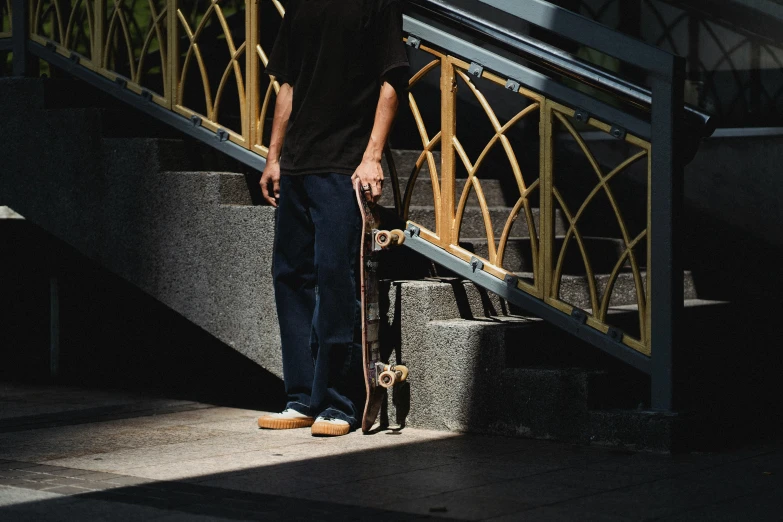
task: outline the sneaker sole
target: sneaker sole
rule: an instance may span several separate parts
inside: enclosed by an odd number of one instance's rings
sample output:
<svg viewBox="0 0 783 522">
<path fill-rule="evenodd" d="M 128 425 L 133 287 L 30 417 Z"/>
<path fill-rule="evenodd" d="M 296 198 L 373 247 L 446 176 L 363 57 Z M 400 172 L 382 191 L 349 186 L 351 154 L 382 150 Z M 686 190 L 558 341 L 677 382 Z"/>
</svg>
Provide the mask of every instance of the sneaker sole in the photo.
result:
<svg viewBox="0 0 783 522">
<path fill-rule="evenodd" d="M 326 422 L 315 422 L 311 428 L 312 435 L 321 436 L 340 436 L 348 434 L 350 431 L 350 426 L 346 424 L 344 425 L 337 425 Z"/>
<path fill-rule="evenodd" d="M 291 429 L 306 428 L 312 426 L 315 420 L 316 419 L 310 417 L 300 418 L 278 418 L 262 417 L 258 419 L 258 424 L 259 428 L 280 430 Z"/>
</svg>

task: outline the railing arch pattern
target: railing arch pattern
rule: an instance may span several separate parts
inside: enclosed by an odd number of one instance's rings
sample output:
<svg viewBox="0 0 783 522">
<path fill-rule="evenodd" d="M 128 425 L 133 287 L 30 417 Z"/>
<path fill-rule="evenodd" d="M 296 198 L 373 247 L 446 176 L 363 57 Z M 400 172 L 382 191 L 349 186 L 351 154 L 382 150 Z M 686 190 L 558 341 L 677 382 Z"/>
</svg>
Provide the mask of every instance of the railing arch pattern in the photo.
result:
<svg viewBox="0 0 783 522">
<path fill-rule="evenodd" d="M 636 324 L 626 328 L 634 334 L 621 335 L 623 344 L 645 355 L 649 355 L 648 278 L 645 273 L 648 236 L 646 226 L 640 231 L 631 231 L 610 187 L 611 182 L 637 163 L 643 166 L 646 180 L 642 190 L 649 191 L 650 173 L 650 143 L 628 133 L 622 140 L 636 150 L 608 172 L 600 165 L 572 121 L 577 111 L 533 91 L 508 83 L 512 80 L 488 71 L 470 74 L 471 64 L 460 58 L 438 53 L 437 59 L 411 77 L 411 87 L 427 72 L 440 67 L 443 127 L 434 139 L 424 129 L 415 97 L 410 94 L 410 105 L 421 134 L 423 150 L 416 164 L 416 170 L 426 161 L 434 163 L 431 152 L 432 142 L 443 141 L 441 164 L 429 167 L 442 175 L 432 175 L 436 220 L 434 229 L 414 222 L 422 237 L 464 261 L 480 258 L 484 270 L 501 279 L 511 276 L 518 277 L 517 288 L 570 315 L 577 307 L 586 311 L 586 324 L 605 333 L 616 327 L 610 321 L 612 294 L 621 273 L 630 273 L 636 304 Z M 600 280 L 594 269 L 580 229 L 580 219 L 599 196 L 607 197 L 620 232 L 622 244 L 608 277 Z M 597 182 L 575 210 L 571 209 L 564 196 L 568 189 L 569 174 L 561 182 L 554 167 L 554 159 L 558 154 L 553 135 L 561 130 L 573 137 Z M 508 174 L 513 176 L 518 193 L 509 214 L 500 217 L 488 207 L 479 173 L 488 153 L 494 147 L 500 147 L 508 160 Z M 490 124 L 493 134 L 487 143 L 474 148 L 480 151 L 476 159 L 471 159 L 459 137 L 456 114 L 460 103 L 455 94 L 457 88 L 466 89 L 477 102 Z M 577 248 L 584 267 L 590 298 L 588 303 L 570 303 L 560 296 L 561 285 L 566 276 L 562 267 L 568 248 Z M 535 173 L 525 172 L 506 133 L 514 126 L 527 121 L 536 128 L 540 141 L 537 149 L 540 153 L 539 169 Z M 531 253 L 531 271 L 520 274 L 504 264 L 504 255 L 512 236 L 511 229 L 521 221 Z M 479 80 L 504 87 L 517 104 L 513 115 L 505 122 L 501 122 L 492 106 L 477 85 Z M 475 196 L 479 219 L 483 220 L 484 237 L 467 239 L 460 235 L 470 195 Z M 591 117 L 585 125 L 586 130 L 611 135 L 612 126 Z M 459 163 L 467 175 L 460 190 L 454 184 L 457 179 L 443 174 L 456 171 Z M 483 241 L 487 249 L 480 253 L 466 244 L 470 239 Z M 408 183 L 402 214 L 407 216 L 412 184 Z M 558 230 L 555 213 L 561 214 L 567 223 L 565 232 Z M 643 210 L 646 222 L 650 209 L 646 205 Z M 648 194 L 639 198 L 649 202 Z M 540 220 L 534 212 L 540 208 Z M 476 121 L 465 122 L 473 127 Z"/>
<path fill-rule="evenodd" d="M 12 45 L 13 31 L 12 23 L 13 5 L 11 0 L 0 0 L 0 77 L 11 73 L 12 63 L 12 53 L 9 51 Z"/>
<path fill-rule="evenodd" d="M 55 44 L 79 56 L 81 61 L 95 65 L 94 57 L 96 54 L 94 45 L 97 40 L 95 36 L 99 29 L 95 11 L 96 3 L 89 0 L 33 0 L 32 11 L 31 37 L 35 42 L 36 38 L 43 43 Z"/>
<path fill-rule="evenodd" d="M 12 4 L 11 0 L 2 0 L 0 3 L 0 38 L 12 38 Z"/>
<path fill-rule="evenodd" d="M 692 87 L 686 92 L 689 102 L 707 109 L 723 121 L 725 126 L 769 124 L 779 124 L 783 116 L 783 37 L 772 40 L 720 17 L 718 12 L 707 14 L 704 10 L 691 8 L 687 2 L 666 0 L 581 0 L 578 7 L 581 13 L 608 26 L 636 33 L 651 44 L 679 55 L 688 57 L 688 74 Z M 622 12 L 632 4 L 638 11 L 638 20 L 625 19 Z M 747 62 L 743 68 L 740 61 Z"/>
<path fill-rule="evenodd" d="M 435 155 L 441 144 L 442 133 L 440 127 L 433 129 L 427 125 L 421 109 L 417 100 L 416 89 L 425 78 L 436 74 L 440 75 L 440 70 L 444 63 L 445 55 L 434 49 L 423 45 L 419 47 L 418 52 L 426 56 L 425 65 L 411 75 L 408 87 L 409 91 L 408 96 L 409 107 L 414 120 L 415 126 L 421 141 L 422 148 L 410 172 L 406 172 L 408 181 L 403 192 L 398 179 L 393 181 L 393 191 L 395 195 L 395 205 L 402 220 L 408 220 L 413 192 L 418 183 L 428 183 L 432 190 L 433 204 L 435 210 L 441 208 L 440 167 Z M 442 216 L 436 211 L 434 217 L 434 229 L 439 230 L 443 226 Z M 388 153 L 386 157 L 392 172 L 396 177 L 397 172 L 393 158 Z M 429 175 L 429 180 L 419 181 L 419 176 L 425 170 Z"/>
</svg>

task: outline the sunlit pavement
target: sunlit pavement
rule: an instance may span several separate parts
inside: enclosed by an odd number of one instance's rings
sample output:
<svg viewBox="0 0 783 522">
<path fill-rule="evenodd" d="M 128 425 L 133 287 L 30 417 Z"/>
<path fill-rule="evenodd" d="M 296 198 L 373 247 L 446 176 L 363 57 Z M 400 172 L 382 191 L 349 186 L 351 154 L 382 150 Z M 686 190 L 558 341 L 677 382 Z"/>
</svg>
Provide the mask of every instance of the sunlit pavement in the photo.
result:
<svg viewBox="0 0 783 522">
<path fill-rule="evenodd" d="M 783 444 L 767 444 L 723 453 L 664 456 L 567 445 L 550 442 L 408 429 L 334 438 L 313 438 L 308 430 L 270 431 L 256 429 L 259 412 L 115 391 L 0 383 L 0 520 L 412 520 L 432 517 L 472 520 L 782 520 L 783 506 L 781 499 Z"/>
</svg>

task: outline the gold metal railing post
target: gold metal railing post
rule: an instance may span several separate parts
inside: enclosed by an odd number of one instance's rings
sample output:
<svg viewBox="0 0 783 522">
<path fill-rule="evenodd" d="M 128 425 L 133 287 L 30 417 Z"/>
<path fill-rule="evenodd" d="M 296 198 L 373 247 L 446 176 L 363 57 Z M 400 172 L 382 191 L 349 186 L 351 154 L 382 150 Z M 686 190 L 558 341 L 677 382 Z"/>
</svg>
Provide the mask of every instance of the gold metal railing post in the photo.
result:
<svg viewBox="0 0 783 522">
<path fill-rule="evenodd" d="M 457 84 L 454 66 L 452 58 L 447 56 L 442 59 L 441 72 L 441 172 L 440 197 L 440 207 L 436 209 L 436 233 L 439 237 L 441 246 L 456 244 L 458 240 L 454 229 L 455 213 L 455 191 L 456 161 L 454 143 L 454 138 L 456 134 L 456 98 Z"/>
<path fill-rule="evenodd" d="M 102 70 L 108 65 L 104 63 L 104 55 L 103 57 L 105 37 L 106 5 L 109 0 L 95 0 L 93 9 L 94 17 L 94 24 L 93 33 L 91 36 L 91 60 L 93 64 L 98 70 Z"/>
<path fill-rule="evenodd" d="M 164 95 L 167 101 L 167 107 L 172 110 L 180 101 L 176 99 L 178 90 L 177 85 L 179 74 L 179 58 L 178 27 L 178 15 L 177 17 L 178 4 L 178 0 L 167 0 L 167 58 L 166 76 L 164 79 Z"/>
<path fill-rule="evenodd" d="M 246 18 L 245 22 L 246 30 L 245 56 L 246 60 L 245 77 L 246 112 L 242 127 L 243 135 L 246 141 L 245 146 L 252 151 L 256 141 L 256 134 L 260 99 L 259 82 L 259 61 L 256 54 L 256 50 L 259 39 L 259 0 L 246 0 Z"/>
<path fill-rule="evenodd" d="M 539 272 L 534 283 L 544 301 L 558 296 L 552 296 L 553 280 L 553 262 L 555 229 L 553 203 L 553 152 L 554 146 L 552 109 L 549 101 L 545 99 L 541 102 L 539 127 L 540 143 L 539 173 L 540 181 L 539 251 Z"/>
</svg>

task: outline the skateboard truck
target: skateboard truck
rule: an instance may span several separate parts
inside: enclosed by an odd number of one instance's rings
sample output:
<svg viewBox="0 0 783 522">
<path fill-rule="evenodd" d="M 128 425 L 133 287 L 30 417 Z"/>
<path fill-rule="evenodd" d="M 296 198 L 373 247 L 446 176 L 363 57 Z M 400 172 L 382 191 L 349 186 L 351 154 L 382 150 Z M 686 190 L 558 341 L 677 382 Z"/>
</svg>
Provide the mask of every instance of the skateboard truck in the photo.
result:
<svg viewBox="0 0 783 522">
<path fill-rule="evenodd" d="M 375 362 L 378 385 L 388 389 L 393 387 L 396 383 L 406 382 L 408 375 L 408 367 L 401 365 L 385 364 L 381 362 Z"/>
<path fill-rule="evenodd" d="M 398 229 L 395 229 L 390 231 L 384 230 L 374 230 L 375 240 L 375 245 L 381 249 L 387 248 L 391 246 L 395 246 L 402 245 L 405 240 L 405 235 L 403 231 Z"/>
</svg>

